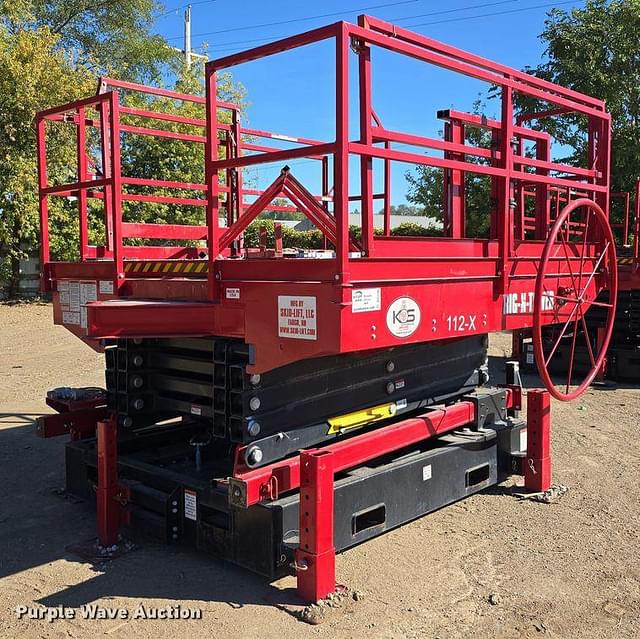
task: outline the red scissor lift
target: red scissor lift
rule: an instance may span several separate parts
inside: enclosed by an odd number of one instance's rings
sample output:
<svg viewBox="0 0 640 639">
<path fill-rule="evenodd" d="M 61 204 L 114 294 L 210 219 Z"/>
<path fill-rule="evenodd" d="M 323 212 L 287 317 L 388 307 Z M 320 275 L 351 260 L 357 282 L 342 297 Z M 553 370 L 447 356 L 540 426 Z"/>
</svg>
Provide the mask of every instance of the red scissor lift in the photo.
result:
<svg viewBox="0 0 640 639">
<path fill-rule="evenodd" d="M 523 443 L 527 425 L 517 417 L 522 395 L 513 370 L 502 387 L 487 386 L 486 333 L 531 327 L 544 364 L 542 328 L 554 323 L 571 332 L 594 303 L 606 309 L 607 322 L 590 371 L 575 389 L 570 366 L 563 388 L 556 387 L 544 365 L 539 370 L 550 393 L 564 400 L 584 391 L 603 361 L 616 304 L 594 301 L 604 290 L 614 301 L 617 282 L 615 246 L 608 222 L 610 119 L 602 102 L 371 17 L 361 16 L 357 25 L 339 22 L 208 63 L 205 99 L 108 80 L 96 96 L 43 112 L 38 116 L 43 286 L 53 294 L 55 321 L 106 350 L 107 397 L 95 402 L 95 414 L 76 413 L 72 402 L 59 409 L 67 412 L 40 420 L 40 433 L 47 437 L 71 431 L 75 439 L 66 447 L 68 489 L 80 493 L 97 490 L 99 540 L 104 548 L 116 544 L 121 526 L 175 543 L 190 544 L 274 577 L 293 566 L 303 598 L 315 601 L 335 589 L 335 553 L 493 484 L 510 471 L 524 474 L 527 487 L 540 491 L 550 487 L 549 392 L 542 390 L 528 392 L 528 443 Z M 323 141 L 279 135 L 243 128 L 236 107 L 217 98 L 217 75 L 221 70 L 324 40 L 335 46 L 335 140 Z M 501 90 L 501 120 L 452 111 L 438 112 L 446 124 L 444 140 L 386 129 L 372 107 L 372 49 L 380 48 L 492 84 Z M 445 187 L 444 237 L 396 237 L 390 228 L 390 168 L 393 161 L 441 168 Z M 206 177 L 203 185 L 121 175 L 120 145 L 126 134 L 169 137 L 204 146 Z M 277 198 L 287 198 L 326 238 L 327 251 L 270 252 L 242 248 L 243 231 Z M 516 93 L 538 99 L 544 116 L 569 112 L 582 114 L 588 123 L 588 166 L 582 169 L 552 161 L 550 137 L 514 121 L 513 106 Z M 80 218 L 80 261 L 69 263 L 49 259 L 47 204 L 52 196 L 77 196 Z M 46 123 L 54 119 L 76 127 L 78 147 L 77 181 L 53 186 L 47 182 Z M 465 236 L 465 177 L 474 174 L 490 180 L 493 197 L 489 238 Z M 128 201 L 204 207 L 203 225 L 196 226 L 126 221 Z M 122 105 L 116 88 L 205 104 L 205 121 Z M 284 164 L 299 157 L 318 160 L 323 192 L 313 195 Z M 281 174 L 265 189 L 247 189 L 242 169 L 277 162 Z M 100 246 L 89 246 L 88 199 L 102 200 L 106 241 Z M 350 57 L 357 58 L 359 136 L 350 138 Z M 101 168 L 89 176 L 86 141 L 89 126 L 101 134 Z M 578 188 L 583 196 L 552 212 L 552 192 Z M 470 145 L 465 132 L 473 126 L 491 130 L 491 146 Z M 361 237 L 349 234 L 349 202 L 361 205 Z M 383 235 L 374 234 L 374 200 L 384 200 Z M 384 161 L 383 193 L 374 193 L 374 159 Z M 173 130 L 144 126 L 141 121 L 169 122 Z M 356 157 L 360 170 L 350 179 L 350 158 Z M 131 188 L 163 189 L 160 195 Z"/>
</svg>

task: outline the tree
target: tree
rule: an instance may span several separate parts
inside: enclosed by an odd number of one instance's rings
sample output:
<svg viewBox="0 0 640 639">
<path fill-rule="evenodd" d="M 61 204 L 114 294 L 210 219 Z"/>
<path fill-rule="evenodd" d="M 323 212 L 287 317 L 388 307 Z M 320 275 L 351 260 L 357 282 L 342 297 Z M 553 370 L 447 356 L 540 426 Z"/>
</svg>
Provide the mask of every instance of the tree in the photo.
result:
<svg viewBox="0 0 640 639">
<path fill-rule="evenodd" d="M 424 216 L 425 214 L 423 207 L 417 206 L 413 206 L 405 204 L 401 204 L 397 205 L 390 205 L 390 215 L 407 216 Z M 377 211 L 377 214 L 384 214 L 384 208 Z"/>
<path fill-rule="evenodd" d="M 637 35 L 640 31 L 640 0 L 587 0 L 585 6 L 565 11 L 556 8 L 550 11 L 540 38 L 545 43 L 547 60 L 536 67 L 524 69 L 537 76 L 604 100 L 612 117 L 612 148 L 611 181 L 612 191 L 633 191 L 635 182 L 640 173 L 640 52 Z M 571 115 L 540 120 L 538 126 L 554 135 L 558 142 L 569 147 L 567 161 L 584 165 L 586 154 L 586 137 L 581 131 L 584 119 Z M 523 104 L 520 108 L 527 109 L 531 105 Z"/>
<path fill-rule="evenodd" d="M 160 5 L 153 0 L 123 0 L 116 2 L 81 0 L 0 0 L 0 281 L 6 281 L 9 296 L 17 292 L 20 258 L 25 257 L 27 248 L 38 245 L 37 173 L 33 119 L 38 110 L 88 95 L 95 91 L 95 74 L 108 73 L 131 79 L 159 79 L 165 64 L 175 55 L 162 39 L 150 32 L 154 14 Z M 51 227 L 62 232 L 55 234 L 51 252 L 61 258 L 71 252 L 70 229 L 77 226 L 70 203 L 57 197 L 51 211 Z M 72 151 L 72 141 L 67 133 L 52 127 L 50 140 L 60 159 Z M 51 178 L 64 178 L 64 162 L 51 166 Z"/>
</svg>

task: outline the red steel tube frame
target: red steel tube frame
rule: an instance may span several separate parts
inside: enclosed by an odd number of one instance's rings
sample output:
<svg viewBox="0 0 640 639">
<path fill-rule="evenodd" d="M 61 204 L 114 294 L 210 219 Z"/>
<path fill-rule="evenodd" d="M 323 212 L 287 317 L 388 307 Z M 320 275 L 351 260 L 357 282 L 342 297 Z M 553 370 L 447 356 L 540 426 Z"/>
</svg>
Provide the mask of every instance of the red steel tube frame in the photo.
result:
<svg viewBox="0 0 640 639">
<path fill-rule="evenodd" d="M 608 155 L 610 119 L 601 101 L 443 44 L 368 16 L 360 16 L 358 26 L 340 22 L 207 63 L 208 96 L 216 96 L 216 71 L 330 38 L 336 41 L 336 138 L 333 148 L 313 149 L 320 153 L 334 153 L 334 215 L 338 226 L 336 277 L 337 284 L 349 283 L 348 231 L 347 227 L 349 196 L 343 193 L 349 183 L 348 158 L 350 154 L 359 155 L 363 215 L 362 220 L 364 255 L 373 256 L 377 253 L 373 233 L 373 202 L 370 167 L 372 158 L 395 161 L 429 165 L 447 170 L 484 174 L 498 180 L 500 195 L 496 231 L 499 242 L 500 266 L 500 289 L 507 289 L 508 264 L 513 254 L 516 238 L 513 232 L 513 214 L 510 206 L 514 179 L 539 186 L 541 191 L 550 186 L 573 188 L 577 185 L 591 193 L 601 205 L 608 190 L 608 173 L 605 163 Z M 502 116 L 499 125 L 502 143 L 496 167 L 466 163 L 464 154 L 487 155 L 488 151 L 471 147 L 460 142 L 450 143 L 384 130 L 379 122 L 372 126 L 370 45 L 374 45 L 500 86 L 502 90 Z M 535 159 L 513 154 L 511 143 L 513 135 L 538 139 L 546 136 L 513 124 L 513 95 L 515 91 L 555 104 L 557 108 L 528 117 L 540 117 L 573 111 L 589 116 L 589 136 L 594 168 L 580 168 L 549 161 L 547 152 L 541 151 Z M 360 137 L 358 142 L 348 140 L 348 61 L 349 43 L 359 55 Z M 273 153 L 264 153 L 236 162 L 210 158 L 209 173 L 231 166 L 243 166 L 298 157 L 296 148 Z M 391 149 L 391 141 L 435 147 L 448 152 L 449 156 L 442 159 Z M 555 175 L 550 172 L 582 178 L 580 182 Z M 217 110 L 214 97 L 209 119 L 215 118 Z M 385 149 L 374 146 L 376 141 L 385 142 Z M 529 173 L 525 167 L 534 168 L 536 173 Z M 209 131 L 210 138 L 215 139 L 215 132 Z M 455 237 L 462 236 L 457 229 Z"/>
<path fill-rule="evenodd" d="M 460 401 L 451 405 L 430 409 L 421 416 L 407 419 L 392 425 L 376 429 L 326 446 L 321 450 L 330 450 L 333 454 L 333 468 L 336 473 L 358 465 L 410 445 L 471 423 L 475 418 L 475 405 L 469 401 Z M 274 496 L 273 485 L 277 486 L 277 493 L 282 494 L 300 487 L 300 457 L 296 456 L 256 469 L 249 469 L 244 463 L 244 448 L 237 449 L 233 477 L 236 482 L 242 482 L 245 487 L 246 499 L 245 506 L 249 507 Z M 507 388 L 507 408 L 514 407 L 514 394 Z"/>
<path fill-rule="evenodd" d="M 298 460 L 300 497 L 299 514 L 299 546 L 296 552 L 294 566 L 297 577 L 297 590 L 300 597 L 309 602 L 315 602 L 328 596 L 336 587 L 336 579 L 334 537 L 334 475 L 342 469 L 338 443 L 320 449 L 301 451 Z M 528 394 L 527 417 L 527 448 L 524 466 L 525 486 L 527 490 L 536 492 L 548 490 L 551 486 L 550 423 L 550 396 L 546 390 L 531 389 Z M 452 411 L 460 404 L 455 404 L 442 410 Z M 510 392 L 509 403 L 513 405 L 514 396 Z M 395 451 L 404 445 L 398 441 Z M 363 459 L 353 465 L 367 460 Z"/>
</svg>

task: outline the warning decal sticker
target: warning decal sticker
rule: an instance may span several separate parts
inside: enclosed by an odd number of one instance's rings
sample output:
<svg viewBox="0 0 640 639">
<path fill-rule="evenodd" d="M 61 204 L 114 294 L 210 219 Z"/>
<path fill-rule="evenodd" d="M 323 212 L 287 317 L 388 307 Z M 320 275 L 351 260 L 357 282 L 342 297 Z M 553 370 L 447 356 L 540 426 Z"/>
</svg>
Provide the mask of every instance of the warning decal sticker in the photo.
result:
<svg viewBox="0 0 640 639">
<path fill-rule="evenodd" d="M 278 333 L 279 337 L 295 339 L 317 340 L 316 297 L 308 296 L 278 296 Z"/>
<path fill-rule="evenodd" d="M 185 518 L 195 521 L 197 521 L 197 499 L 196 492 L 185 488 L 184 491 L 184 514 Z"/>
</svg>

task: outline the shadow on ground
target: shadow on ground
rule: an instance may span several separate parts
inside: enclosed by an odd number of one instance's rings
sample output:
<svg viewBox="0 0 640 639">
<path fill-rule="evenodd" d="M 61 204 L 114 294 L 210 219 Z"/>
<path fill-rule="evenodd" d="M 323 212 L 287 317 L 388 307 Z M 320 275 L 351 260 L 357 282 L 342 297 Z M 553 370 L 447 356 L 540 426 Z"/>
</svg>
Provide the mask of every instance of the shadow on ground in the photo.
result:
<svg viewBox="0 0 640 639">
<path fill-rule="evenodd" d="M 64 497 L 64 445 L 66 438 L 43 440 L 36 437 L 34 419 L 38 414 L 0 413 L 0 482 L 3 498 L 0 513 L 0 579 L 60 560 L 82 563 L 91 567 L 96 576 L 37 600 L 41 605 L 78 607 L 102 598 L 127 597 L 137 599 L 158 598 L 178 601 L 223 602 L 238 609 L 248 604 L 268 605 L 300 603 L 293 588 L 283 590 L 272 586 L 263 577 L 195 552 L 176 550 L 166 546 L 143 546 L 113 561 L 92 565 L 66 550 L 70 544 L 87 541 L 95 536 L 95 511 L 91 504 Z"/>
</svg>

